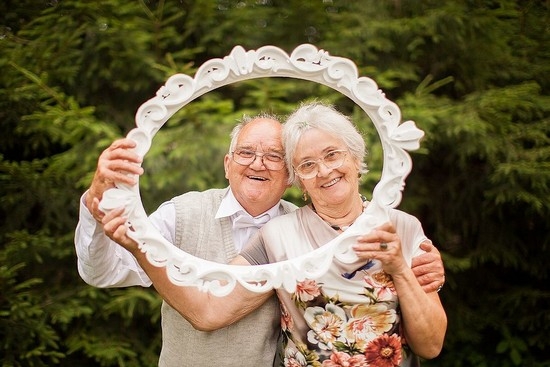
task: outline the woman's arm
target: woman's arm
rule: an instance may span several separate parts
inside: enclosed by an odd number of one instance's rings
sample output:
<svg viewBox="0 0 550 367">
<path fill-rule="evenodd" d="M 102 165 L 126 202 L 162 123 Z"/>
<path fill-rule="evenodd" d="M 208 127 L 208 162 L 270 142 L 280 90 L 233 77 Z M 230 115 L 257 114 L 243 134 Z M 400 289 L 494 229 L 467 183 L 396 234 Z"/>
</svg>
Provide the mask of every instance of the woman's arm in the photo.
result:
<svg viewBox="0 0 550 367">
<path fill-rule="evenodd" d="M 379 227 L 368 234 L 359 238 L 358 244 L 353 247 L 359 257 L 379 260 L 382 264 L 384 271 L 392 276 L 393 281 L 398 297 L 403 320 L 403 326 L 407 343 L 418 356 L 429 359 L 436 357 L 441 351 L 447 326 L 447 318 L 437 292 L 427 293 L 423 290 L 413 272 L 403 257 L 401 249 L 401 241 L 392 224 L 388 223 Z M 380 246 L 383 242 L 387 246 Z"/>
<path fill-rule="evenodd" d="M 145 271 L 153 283 L 154 287 L 167 303 L 177 311 L 195 328 L 202 331 L 212 331 L 229 325 L 241 319 L 256 309 L 272 296 L 274 292 L 258 293 L 249 291 L 239 284 L 236 285 L 234 290 L 228 295 L 223 297 L 217 297 L 207 292 L 203 292 L 194 287 L 176 285 L 169 280 L 165 267 L 158 267 L 153 265 L 147 260 L 146 256 L 139 248 L 137 243 L 125 234 L 128 229 L 125 224 L 125 218 L 121 216 L 124 208 L 113 210 L 106 214 L 102 220 L 105 232 L 108 236 L 132 253 L 140 265 Z M 243 257 L 238 256 L 230 263 L 236 265 L 250 265 Z"/>
<path fill-rule="evenodd" d="M 443 346 L 444 338 L 447 326 L 447 318 L 437 292 L 426 293 L 419 285 L 415 277 L 410 268 L 406 268 L 401 272 L 397 272 L 392 274 L 394 285 L 398 295 L 403 321 L 404 332 L 407 342 L 415 353 L 421 357 L 429 359 L 434 358 L 440 353 Z"/>
</svg>

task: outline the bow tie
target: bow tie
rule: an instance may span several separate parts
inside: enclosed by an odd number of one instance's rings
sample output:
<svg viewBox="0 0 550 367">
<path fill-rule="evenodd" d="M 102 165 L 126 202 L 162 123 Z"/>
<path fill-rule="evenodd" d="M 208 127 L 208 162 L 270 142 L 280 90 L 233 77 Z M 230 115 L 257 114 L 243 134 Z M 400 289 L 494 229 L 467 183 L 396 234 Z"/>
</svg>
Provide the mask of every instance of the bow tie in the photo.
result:
<svg viewBox="0 0 550 367">
<path fill-rule="evenodd" d="M 270 218 L 268 214 L 263 215 L 258 218 L 254 218 L 249 215 L 239 214 L 238 215 L 233 222 L 233 228 L 235 229 L 248 228 L 252 227 L 259 228 L 265 224 Z"/>
</svg>

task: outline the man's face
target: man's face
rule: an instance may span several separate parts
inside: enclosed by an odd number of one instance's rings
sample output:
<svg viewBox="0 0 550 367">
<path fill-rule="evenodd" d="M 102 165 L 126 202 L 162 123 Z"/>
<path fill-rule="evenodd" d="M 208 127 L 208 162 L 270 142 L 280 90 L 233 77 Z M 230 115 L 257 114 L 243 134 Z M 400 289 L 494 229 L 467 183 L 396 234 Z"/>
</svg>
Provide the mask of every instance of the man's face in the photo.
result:
<svg viewBox="0 0 550 367">
<path fill-rule="evenodd" d="M 265 166 L 261 157 L 257 157 L 248 165 L 237 164 L 229 153 L 224 159 L 225 176 L 229 181 L 230 186 L 236 198 L 246 211 L 253 216 L 257 216 L 277 204 L 288 186 L 288 173 L 286 167 L 277 170 L 269 169 Z M 260 118 L 252 121 L 242 128 L 234 151 L 245 150 L 260 154 L 274 154 L 284 157 L 284 153 L 281 139 L 282 125 L 277 121 L 264 118 Z"/>
</svg>

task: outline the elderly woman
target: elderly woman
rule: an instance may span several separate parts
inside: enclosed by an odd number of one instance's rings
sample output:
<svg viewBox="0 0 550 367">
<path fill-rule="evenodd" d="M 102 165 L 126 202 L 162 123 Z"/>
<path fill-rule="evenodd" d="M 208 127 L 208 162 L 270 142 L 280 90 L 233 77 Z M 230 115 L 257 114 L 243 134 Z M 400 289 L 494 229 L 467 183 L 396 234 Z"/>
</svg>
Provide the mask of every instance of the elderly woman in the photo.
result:
<svg viewBox="0 0 550 367">
<path fill-rule="evenodd" d="M 432 358 L 440 354 L 447 325 L 446 315 L 436 292 L 425 294 L 410 267 L 412 258 L 421 253 L 420 244 L 427 240 L 418 219 L 401 211 L 392 209 L 389 213 L 390 222 L 359 238 L 354 248 L 362 262 L 352 268 L 334 261 L 327 273 L 319 279 L 300 282 L 294 292 L 289 293 L 282 289 L 276 290 L 281 303 L 284 352 L 282 360 L 285 366 L 412 366 L 415 357 Z M 273 219 L 263 226 L 242 253 L 234 260 L 234 264 L 265 264 L 296 257 L 320 247 L 334 239 L 355 221 L 369 204 L 359 191 L 359 177 L 366 172 L 364 141 L 349 119 L 331 107 L 316 102 L 302 106 L 290 116 L 284 126 L 283 137 L 290 182 L 298 185 L 311 199 L 311 204 L 292 213 Z M 113 211 L 104 217 L 105 231 L 134 254 L 166 301 L 198 329 L 208 331 L 226 326 L 244 317 L 270 297 L 271 293 L 257 294 L 238 286 L 227 296 L 219 298 L 190 287 L 179 287 L 170 283 L 163 269 L 151 266 L 137 247 L 125 234 L 124 221 L 115 217 L 122 212 Z"/>
<path fill-rule="evenodd" d="M 426 294 L 419 285 L 410 268 L 412 258 L 419 254 L 419 246 L 426 239 L 418 219 L 399 210 L 389 210 L 391 222 L 367 235 L 355 249 L 360 257 L 370 260 L 358 269 L 351 269 L 335 261 L 327 274 L 317 281 L 301 281 L 294 293 L 277 290 L 283 313 L 282 324 L 285 346 L 285 366 L 304 366 L 322 362 L 322 366 L 410 366 L 411 351 L 424 358 L 432 358 L 438 355 L 442 346 L 446 328 L 446 316 L 437 293 Z M 292 213 L 273 220 L 261 229 L 258 237 L 241 255 L 252 265 L 281 261 L 309 252 L 329 242 L 353 223 L 369 203 L 359 192 L 359 177 L 367 170 L 364 163 L 365 145 L 361 136 L 347 118 L 329 106 L 313 103 L 301 107 L 288 118 L 283 131 L 283 140 L 291 181 L 297 184 L 311 199 L 311 204 Z"/>
</svg>

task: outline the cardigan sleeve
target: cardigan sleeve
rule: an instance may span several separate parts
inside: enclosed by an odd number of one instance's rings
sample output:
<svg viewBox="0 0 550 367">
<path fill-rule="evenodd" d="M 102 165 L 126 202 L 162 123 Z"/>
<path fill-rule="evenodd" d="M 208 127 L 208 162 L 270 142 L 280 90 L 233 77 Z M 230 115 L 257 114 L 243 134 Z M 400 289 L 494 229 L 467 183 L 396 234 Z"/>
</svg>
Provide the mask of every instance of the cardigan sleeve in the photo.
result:
<svg viewBox="0 0 550 367">
<path fill-rule="evenodd" d="M 258 231 L 249 241 L 245 247 L 240 254 L 244 258 L 252 265 L 259 265 L 268 264 L 269 262 L 268 256 L 261 236 L 261 231 Z"/>
</svg>

